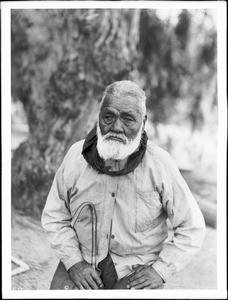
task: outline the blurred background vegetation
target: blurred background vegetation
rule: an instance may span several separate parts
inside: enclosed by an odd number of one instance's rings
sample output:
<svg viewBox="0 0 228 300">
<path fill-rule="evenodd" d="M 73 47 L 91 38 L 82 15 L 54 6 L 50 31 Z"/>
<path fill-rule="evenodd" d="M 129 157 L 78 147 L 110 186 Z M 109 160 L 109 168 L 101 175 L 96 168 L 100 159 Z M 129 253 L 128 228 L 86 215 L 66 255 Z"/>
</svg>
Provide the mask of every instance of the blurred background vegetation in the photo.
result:
<svg viewBox="0 0 228 300">
<path fill-rule="evenodd" d="M 11 10 L 11 32 L 12 120 L 12 206 L 26 214 L 39 217 L 44 206 L 54 175 L 66 152 L 73 143 L 83 138 L 95 124 L 99 101 L 106 86 L 117 80 L 129 79 L 138 83 L 145 91 L 147 95 L 148 121 L 146 129 L 149 137 L 152 141 L 170 152 L 180 169 L 187 177 L 189 173 L 194 173 L 199 180 L 189 187 L 208 200 L 216 201 L 216 158 L 217 136 L 217 67 L 216 62 L 217 44 L 216 20 L 213 10 L 118 9 L 89 9 L 79 10 L 69 9 L 21 10 Z"/>
</svg>

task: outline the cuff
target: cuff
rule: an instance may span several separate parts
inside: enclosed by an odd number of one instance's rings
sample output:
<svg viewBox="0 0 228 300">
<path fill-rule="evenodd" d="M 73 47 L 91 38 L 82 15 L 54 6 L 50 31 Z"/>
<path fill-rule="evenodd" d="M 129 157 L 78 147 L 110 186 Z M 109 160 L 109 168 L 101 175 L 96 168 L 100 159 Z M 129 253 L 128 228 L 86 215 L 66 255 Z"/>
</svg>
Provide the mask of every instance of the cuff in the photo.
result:
<svg viewBox="0 0 228 300">
<path fill-rule="evenodd" d="M 74 255 L 76 254 L 73 255 L 68 258 L 61 259 L 61 260 L 64 265 L 66 269 L 67 270 L 68 270 L 75 264 L 81 261 L 83 261 L 83 257 L 80 255 Z"/>
<path fill-rule="evenodd" d="M 172 276 L 174 272 L 174 270 L 167 266 L 168 265 L 160 260 L 157 260 L 156 262 L 151 265 L 151 268 L 152 266 L 159 275 L 160 275 L 164 282 L 166 282 L 168 277 Z"/>
</svg>

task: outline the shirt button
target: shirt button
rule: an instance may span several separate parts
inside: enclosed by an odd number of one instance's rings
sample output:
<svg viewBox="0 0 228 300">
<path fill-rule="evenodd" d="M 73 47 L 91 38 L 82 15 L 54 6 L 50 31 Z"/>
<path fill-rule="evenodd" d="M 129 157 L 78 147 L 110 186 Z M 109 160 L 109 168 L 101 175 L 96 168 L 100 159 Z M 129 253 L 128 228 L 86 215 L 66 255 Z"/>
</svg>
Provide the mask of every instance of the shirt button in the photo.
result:
<svg viewBox="0 0 228 300">
<path fill-rule="evenodd" d="M 108 239 L 109 235 L 107 233 L 106 235 L 106 239 Z"/>
<path fill-rule="evenodd" d="M 115 193 L 114 192 L 111 194 L 113 198 L 114 196 L 115 198 Z"/>
<path fill-rule="evenodd" d="M 114 239 L 116 237 L 113 235 L 111 235 L 111 238 Z"/>
</svg>

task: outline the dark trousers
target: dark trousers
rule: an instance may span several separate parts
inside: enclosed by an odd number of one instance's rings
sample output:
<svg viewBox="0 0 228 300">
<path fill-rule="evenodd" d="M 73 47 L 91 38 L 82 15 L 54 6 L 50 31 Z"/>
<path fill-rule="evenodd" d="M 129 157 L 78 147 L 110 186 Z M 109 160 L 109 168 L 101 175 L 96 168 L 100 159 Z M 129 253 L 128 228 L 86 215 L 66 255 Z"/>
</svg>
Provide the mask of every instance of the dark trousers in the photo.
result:
<svg viewBox="0 0 228 300">
<path fill-rule="evenodd" d="M 110 256 L 107 256 L 101 263 L 101 264 L 97 266 L 102 270 L 101 274 L 101 278 L 104 285 L 104 289 L 127 289 L 127 281 L 131 276 L 132 274 L 117 281 L 117 275 L 113 264 Z M 62 262 L 60 260 L 60 262 L 56 270 L 51 283 L 50 290 L 72 290 L 77 289 L 68 272 Z M 162 290 L 163 287 L 158 288 Z"/>
<path fill-rule="evenodd" d="M 61 260 L 55 272 L 50 286 L 50 290 L 70 290 L 77 289 L 73 281 L 72 281 L 70 276 L 63 263 L 62 264 Z"/>
<path fill-rule="evenodd" d="M 128 278 L 126 278 L 117 282 L 117 278 L 118 279 L 115 267 L 111 257 L 108 253 L 107 255 L 102 261 L 98 263 L 98 268 L 100 272 L 100 276 L 104 286 L 104 289 L 125 289 L 127 288 L 127 284 L 126 282 Z M 70 290 L 77 289 L 68 272 L 62 262 L 60 261 L 53 278 L 50 289 L 53 290 L 57 290 L 68 289 Z"/>
</svg>

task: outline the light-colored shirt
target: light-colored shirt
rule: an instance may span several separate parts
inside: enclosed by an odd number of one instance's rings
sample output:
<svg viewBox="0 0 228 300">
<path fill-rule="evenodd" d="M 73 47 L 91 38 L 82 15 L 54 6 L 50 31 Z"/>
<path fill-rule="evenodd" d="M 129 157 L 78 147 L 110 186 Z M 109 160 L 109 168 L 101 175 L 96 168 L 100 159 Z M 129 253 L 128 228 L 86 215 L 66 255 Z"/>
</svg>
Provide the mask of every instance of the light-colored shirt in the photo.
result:
<svg viewBox="0 0 228 300">
<path fill-rule="evenodd" d="M 197 203 L 170 155 L 148 140 L 146 151 L 141 163 L 131 172 L 126 175 L 116 176 L 111 176 L 99 173 L 90 166 L 81 154 L 84 139 L 71 146 L 56 174 L 42 215 L 42 223 L 52 247 L 58 257 L 68 269 L 76 263 L 83 260 L 91 262 L 92 241 L 91 214 L 88 206 L 83 209 L 79 215 L 77 209 L 83 202 L 89 202 L 94 204 L 97 216 L 97 246 L 96 265 L 109 253 L 112 257 L 119 279 L 132 272 L 132 264 L 146 264 L 152 266 L 166 282 L 168 277 L 174 274 L 186 266 L 194 255 L 201 247 L 205 233 L 205 222 Z M 174 228 L 172 240 L 167 239 L 168 235 L 167 217 Z"/>
</svg>

